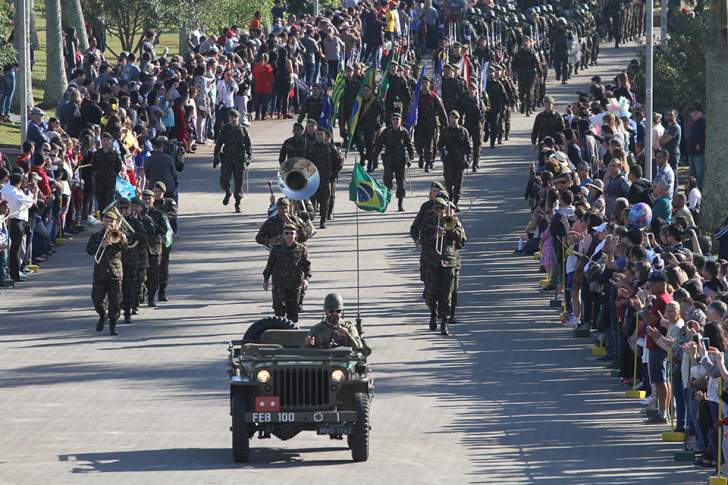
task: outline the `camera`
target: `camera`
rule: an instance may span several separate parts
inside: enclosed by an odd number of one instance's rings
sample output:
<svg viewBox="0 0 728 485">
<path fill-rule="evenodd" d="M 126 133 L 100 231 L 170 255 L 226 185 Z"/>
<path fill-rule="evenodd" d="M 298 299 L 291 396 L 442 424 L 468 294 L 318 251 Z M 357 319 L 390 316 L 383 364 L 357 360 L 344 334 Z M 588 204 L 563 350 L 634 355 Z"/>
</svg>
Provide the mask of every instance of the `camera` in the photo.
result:
<svg viewBox="0 0 728 485">
<path fill-rule="evenodd" d="M 700 339 L 700 338 L 699 334 L 694 334 L 692 340 L 693 338 L 693 342 L 697 345 Z"/>
</svg>

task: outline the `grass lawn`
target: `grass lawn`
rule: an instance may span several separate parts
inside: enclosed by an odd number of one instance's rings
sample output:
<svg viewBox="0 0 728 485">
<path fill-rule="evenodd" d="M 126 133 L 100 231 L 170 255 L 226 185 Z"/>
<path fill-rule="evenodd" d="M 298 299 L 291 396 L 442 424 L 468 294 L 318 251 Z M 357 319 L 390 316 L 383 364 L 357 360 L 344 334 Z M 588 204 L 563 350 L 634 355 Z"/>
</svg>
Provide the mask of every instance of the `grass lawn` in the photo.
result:
<svg viewBox="0 0 728 485">
<path fill-rule="evenodd" d="M 34 52 L 34 62 L 32 72 L 33 98 L 33 105 L 42 107 L 48 113 L 46 119 L 55 115 L 55 106 L 49 106 L 43 105 L 43 95 L 45 90 L 47 65 L 46 56 L 46 20 L 43 11 L 36 11 L 36 26 L 39 40 L 39 44 Z M 19 147 L 21 143 L 19 125 L 0 122 L 0 145 L 7 146 Z M 169 48 L 169 57 L 179 52 L 178 33 L 176 32 L 163 33 L 156 48 L 158 55 L 160 56 L 165 46 Z M 121 52 L 121 44 L 118 38 L 108 36 L 107 41 L 110 48 L 115 52 Z M 107 50 L 105 54 L 112 65 L 116 64 L 116 58 Z"/>
</svg>

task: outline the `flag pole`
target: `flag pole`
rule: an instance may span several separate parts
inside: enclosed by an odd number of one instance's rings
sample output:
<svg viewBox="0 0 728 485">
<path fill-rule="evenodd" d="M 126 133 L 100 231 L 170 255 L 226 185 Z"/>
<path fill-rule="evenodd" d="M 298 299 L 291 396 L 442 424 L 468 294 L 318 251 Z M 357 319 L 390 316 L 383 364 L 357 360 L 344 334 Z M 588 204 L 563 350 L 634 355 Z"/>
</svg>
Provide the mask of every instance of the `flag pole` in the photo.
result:
<svg viewBox="0 0 728 485">
<path fill-rule="evenodd" d="M 356 257 L 357 291 L 357 313 L 356 324 L 357 330 L 360 336 L 363 334 L 361 325 L 362 321 L 360 313 L 360 278 L 359 245 L 359 206 L 357 202 L 356 207 Z M 355 165 L 358 161 L 355 156 Z M 356 165 L 354 168 L 356 174 Z M 358 183 L 358 177 L 357 180 Z"/>
</svg>

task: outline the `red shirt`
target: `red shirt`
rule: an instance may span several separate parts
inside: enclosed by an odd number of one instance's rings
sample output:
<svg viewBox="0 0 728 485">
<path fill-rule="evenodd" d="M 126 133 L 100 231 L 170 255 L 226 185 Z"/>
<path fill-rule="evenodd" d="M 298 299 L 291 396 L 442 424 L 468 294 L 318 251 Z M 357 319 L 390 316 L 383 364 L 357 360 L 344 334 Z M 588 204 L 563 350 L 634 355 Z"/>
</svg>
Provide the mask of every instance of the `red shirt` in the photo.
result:
<svg viewBox="0 0 728 485">
<path fill-rule="evenodd" d="M 42 167 L 34 166 L 34 165 L 30 167 L 30 171 L 35 173 L 41 178 L 38 182 L 38 186 L 42 194 L 44 199 L 51 193 L 51 187 L 50 189 L 49 179 Z"/>
<path fill-rule="evenodd" d="M 253 67 L 253 77 L 255 81 L 255 94 L 272 94 L 272 84 L 274 77 L 273 71 L 270 65 L 263 65 L 259 63 Z"/>
<path fill-rule="evenodd" d="M 660 318 L 660 312 L 663 316 L 665 313 L 667 303 L 673 301 L 672 297 L 669 293 L 665 292 L 654 300 L 650 314 Z M 651 337 L 647 336 L 646 339 L 646 349 L 662 349 Z M 667 333 L 667 328 L 659 324 L 655 327 L 664 337 Z"/>
</svg>

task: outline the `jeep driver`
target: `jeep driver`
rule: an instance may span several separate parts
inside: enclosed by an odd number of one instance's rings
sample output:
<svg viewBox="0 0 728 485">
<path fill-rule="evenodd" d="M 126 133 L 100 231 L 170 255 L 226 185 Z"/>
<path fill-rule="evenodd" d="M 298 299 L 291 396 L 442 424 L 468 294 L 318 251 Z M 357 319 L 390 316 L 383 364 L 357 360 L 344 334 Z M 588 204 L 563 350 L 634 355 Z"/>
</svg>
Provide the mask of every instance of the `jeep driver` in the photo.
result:
<svg viewBox="0 0 728 485">
<path fill-rule="evenodd" d="M 344 346 L 349 346 L 354 353 L 362 347 L 362 342 L 355 327 L 351 322 L 343 320 L 343 299 L 338 293 L 331 293 L 325 297 L 324 305 L 325 315 L 321 322 L 314 326 L 309 332 L 304 341 L 304 348 L 316 348 L 327 349 Z"/>
</svg>

